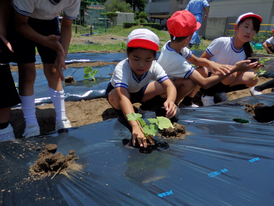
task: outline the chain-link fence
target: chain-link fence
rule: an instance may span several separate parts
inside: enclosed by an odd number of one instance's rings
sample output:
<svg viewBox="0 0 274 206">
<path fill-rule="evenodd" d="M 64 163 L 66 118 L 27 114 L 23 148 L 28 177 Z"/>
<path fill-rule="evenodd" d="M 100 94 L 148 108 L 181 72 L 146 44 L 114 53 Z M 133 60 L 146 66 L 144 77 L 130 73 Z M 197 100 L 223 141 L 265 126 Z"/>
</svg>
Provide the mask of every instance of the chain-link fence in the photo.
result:
<svg viewBox="0 0 274 206">
<path fill-rule="evenodd" d="M 105 33 L 107 28 L 107 18 L 105 14 L 106 12 L 105 5 L 103 4 L 95 3 L 91 3 L 88 5 L 81 5 L 80 10 L 80 11 L 77 17 L 74 21 L 74 25 L 72 27 L 72 32 L 83 35 L 85 34 L 87 35 L 99 33 Z M 104 13 L 104 15 L 100 14 Z"/>
<path fill-rule="evenodd" d="M 252 42 L 257 43 L 263 43 L 264 41 L 272 36 L 272 29 L 274 29 L 274 24 L 261 24 L 260 27 L 260 31 L 253 37 Z M 236 23 L 229 23 L 228 27 L 227 27 L 225 32 L 225 36 L 234 36 L 234 24 Z"/>
</svg>

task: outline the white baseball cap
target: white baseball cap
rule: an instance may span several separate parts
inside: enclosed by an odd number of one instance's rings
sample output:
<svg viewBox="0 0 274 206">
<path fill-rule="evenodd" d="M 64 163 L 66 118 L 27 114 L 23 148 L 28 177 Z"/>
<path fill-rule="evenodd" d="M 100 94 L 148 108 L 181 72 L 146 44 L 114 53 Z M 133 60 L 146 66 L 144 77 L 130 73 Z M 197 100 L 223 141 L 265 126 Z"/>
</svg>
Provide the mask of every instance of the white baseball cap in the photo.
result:
<svg viewBox="0 0 274 206">
<path fill-rule="evenodd" d="M 127 40 L 127 47 L 132 47 L 139 48 L 148 49 L 156 51 L 160 50 L 159 49 L 159 39 L 158 37 L 155 33 L 148 29 L 144 29 L 140 28 L 141 29 L 136 29 L 134 30 L 128 35 Z"/>
<path fill-rule="evenodd" d="M 262 17 L 258 15 L 251 12 L 247 12 L 249 13 L 245 13 L 239 16 L 235 23 L 236 25 L 242 20 L 246 18 L 254 17 L 258 19 L 259 19 L 260 23 L 262 22 Z"/>
</svg>

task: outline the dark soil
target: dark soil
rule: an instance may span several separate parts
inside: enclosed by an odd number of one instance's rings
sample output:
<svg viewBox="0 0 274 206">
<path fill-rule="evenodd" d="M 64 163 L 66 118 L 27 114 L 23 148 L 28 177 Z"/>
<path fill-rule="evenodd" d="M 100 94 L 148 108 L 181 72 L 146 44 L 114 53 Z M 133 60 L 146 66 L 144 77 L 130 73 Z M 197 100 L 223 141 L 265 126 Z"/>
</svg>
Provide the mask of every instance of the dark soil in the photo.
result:
<svg viewBox="0 0 274 206">
<path fill-rule="evenodd" d="M 181 124 L 179 124 L 175 122 L 173 124 L 174 128 L 168 128 L 161 131 L 160 132 L 160 136 L 162 136 L 164 138 L 181 139 L 184 139 L 186 134 L 186 127 Z"/>
<path fill-rule="evenodd" d="M 253 106 L 249 104 L 246 104 L 245 107 L 246 107 L 245 110 L 246 111 L 252 115 L 253 115 L 255 119 L 259 122 L 269 122 L 274 120 L 274 105 L 272 106 L 265 106 L 265 104 L 263 103 L 258 103 Z"/>
<path fill-rule="evenodd" d="M 30 172 L 31 176 L 43 178 L 44 177 L 49 176 L 52 174 L 54 174 L 53 178 L 56 174 L 63 173 L 68 169 L 74 164 L 74 160 L 79 159 L 74 156 L 76 156 L 74 150 L 71 150 L 67 156 L 65 156 L 61 153 L 57 152 L 57 154 L 53 154 L 57 151 L 57 146 L 56 144 L 49 144 L 45 146 L 45 150 L 42 151 L 38 156 L 38 158 L 35 163 L 31 166 L 30 167 Z"/>
</svg>

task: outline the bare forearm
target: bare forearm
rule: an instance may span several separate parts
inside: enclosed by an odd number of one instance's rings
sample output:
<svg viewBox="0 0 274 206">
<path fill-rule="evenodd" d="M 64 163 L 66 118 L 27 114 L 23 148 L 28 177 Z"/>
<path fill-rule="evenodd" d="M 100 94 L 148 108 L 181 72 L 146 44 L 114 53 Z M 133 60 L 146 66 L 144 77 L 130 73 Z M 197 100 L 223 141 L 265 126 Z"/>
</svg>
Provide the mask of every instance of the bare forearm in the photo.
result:
<svg viewBox="0 0 274 206">
<path fill-rule="evenodd" d="M 67 55 L 69 46 L 71 39 L 71 29 L 72 21 L 70 20 L 64 19 L 64 20 L 61 26 L 61 44 L 63 47 L 66 55 Z"/>
</svg>

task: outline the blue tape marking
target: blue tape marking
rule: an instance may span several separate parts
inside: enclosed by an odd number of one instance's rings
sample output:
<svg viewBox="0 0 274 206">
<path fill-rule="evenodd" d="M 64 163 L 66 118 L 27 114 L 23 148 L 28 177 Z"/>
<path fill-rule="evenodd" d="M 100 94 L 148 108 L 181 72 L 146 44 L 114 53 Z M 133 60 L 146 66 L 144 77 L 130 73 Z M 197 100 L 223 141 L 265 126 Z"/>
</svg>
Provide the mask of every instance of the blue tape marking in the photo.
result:
<svg viewBox="0 0 274 206">
<path fill-rule="evenodd" d="M 208 176 L 212 178 L 216 176 L 221 174 L 222 173 L 228 172 L 229 171 L 225 168 L 220 171 L 215 171 L 208 174 Z"/>
<path fill-rule="evenodd" d="M 159 197 L 164 197 L 170 195 L 174 194 L 173 193 L 171 189 L 169 192 L 166 192 L 158 194 Z"/>
<path fill-rule="evenodd" d="M 250 159 L 249 162 L 255 162 L 260 160 L 257 156 L 256 158 Z"/>
</svg>

